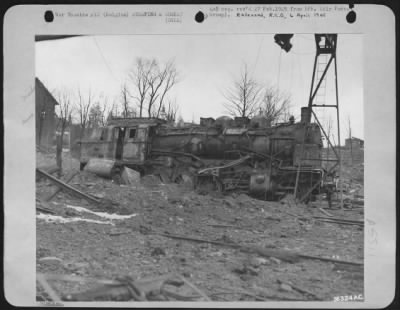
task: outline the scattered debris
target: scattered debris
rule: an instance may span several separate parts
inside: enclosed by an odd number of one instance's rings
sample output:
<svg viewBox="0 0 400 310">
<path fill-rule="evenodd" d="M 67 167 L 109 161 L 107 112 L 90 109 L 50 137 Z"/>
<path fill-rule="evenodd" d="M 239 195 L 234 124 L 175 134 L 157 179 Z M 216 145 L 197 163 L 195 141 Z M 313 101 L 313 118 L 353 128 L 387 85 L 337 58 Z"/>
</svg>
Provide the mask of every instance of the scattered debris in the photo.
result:
<svg viewBox="0 0 400 310">
<path fill-rule="evenodd" d="M 62 264 L 62 259 L 61 259 L 57 257 L 51 256 L 49 257 L 43 257 L 38 259 L 38 263 L 43 265 L 44 264 L 49 267 L 51 266 L 56 267 Z"/>
<path fill-rule="evenodd" d="M 287 194 L 280 200 L 281 204 L 285 204 L 289 206 L 290 207 L 294 206 L 295 204 L 296 206 L 296 200 L 293 194 Z"/>
<path fill-rule="evenodd" d="M 59 168 L 56 164 L 53 164 L 53 165 L 38 167 L 40 169 L 43 171 L 44 171 L 49 174 L 54 174 L 52 173 L 58 172 Z"/>
<path fill-rule="evenodd" d="M 223 228 L 228 228 L 241 229 L 245 229 L 242 227 L 233 225 L 221 224 L 208 224 L 208 226 Z"/>
<path fill-rule="evenodd" d="M 318 210 L 319 210 L 326 215 L 330 217 L 332 217 L 334 216 L 327 211 L 322 208 L 318 208 Z"/>
<path fill-rule="evenodd" d="M 154 175 L 146 175 L 141 178 L 141 183 L 147 187 L 151 188 L 153 187 L 157 187 L 161 182 L 160 177 L 158 177 Z"/>
<path fill-rule="evenodd" d="M 232 271 L 241 275 L 247 274 L 251 275 L 256 276 L 258 275 L 258 271 L 253 267 L 246 264 L 244 264 L 239 267 L 235 267 Z"/>
<path fill-rule="evenodd" d="M 267 294 L 264 289 L 258 289 L 256 293 L 250 291 L 242 288 L 232 287 L 226 286 L 223 288 L 219 288 L 218 290 L 220 291 L 218 294 L 222 293 L 223 290 L 223 294 L 241 294 L 246 295 L 253 298 L 258 301 L 268 301 L 272 300 L 287 301 L 307 301 L 304 299 L 296 298 L 292 298 L 285 296 L 284 296 L 277 294 Z M 218 293 L 213 294 L 214 295 Z"/>
<path fill-rule="evenodd" d="M 158 233 L 157 235 L 164 236 L 170 238 L 190 241 L 203 243 L 207 243 L 211 244 L 236 248 L 242 251 L 255 253 L 261 256 L 268 257 L 276 257 L 282 260 L 290 262 L 296 262 L 298 259 L 297 255 L 293 253 L 287 251 L 275 250 L 263 248 L 256 246 L 245 246 L 233 243 L 220 242 L 193 238 L 168 234 L 164 234 Z"/>
<path fill-rule="evenodd" d="M 61 300 L 59 297 L 53 289 L 48 283 L 45 276 L 41 274 L 36 274 L 36 278 L 39 283 L 44 290 L 51 299 L 51 301 L 56 302 L 61 302 Z"/>
<path fill-rule="evenodd" d="M 36 205 L 36 210 L 41 212 L 51 214 L 55 214 L 55 212 L 47 207 L 47 204 L 46 207 L 42 206 L 40 206 Z M 41 204 L 43 204 L 43 202 L 38 202 Z"/>
<path fill-rule="evenodd" d="M 291 292 L 293 291 L 292 287 L 289 285 L 285 283 L 281 283 L 280 286 L 280 290 Z"/>
<path fill-rule="evenodd" d="M 304 289 L 305 288 L 300 288 L 291 283 L 287 283 L 282 281 L 279 279 L 277 279 L 278 284 L 280 284 L 280 287 L 282 290 L 291 291 L 295 290 L 296 291 L 307 296 L 309 300 L 310 299 L 319 301 L 323 300 L 322 298 L 315 294 L 309 291 Z"/>
<path fill-rule="evenodd" d="M 82 207 L 69 205 L 66 205 L 67 208 L 70 208 L 78 212 L 83 212 L 90 213 L 97 216 L 113 220 L 119 220 L 128 219 L 137 216 L 137 214 L 135 213 L 129 215 L 125 215 L 115 214 L 117 213 L 110 214 L 106 212 L 98 212 L 92 211 L 88 209 Z"/>
<path fill-rule="evenodd" d="M 269 257 L 271 258 L 269 259 L 279 265 L 280 263 L 281 265 L 281 260 L 277 258 L 273 257 Z"/>
<path fill-rule="evenodd" d="M 127 167 L 125 167 L 122 170 L 121 175 L 121 179 L 125 185 L 137 185 L 140 181 L 140 173 L 134 170 Z"/>
<path fill-rule="evenodd" d="M 151 253 L 150 255 L 153 256 L 157 256 L 166 255 L 165 250 L 159 247 L 155 247 Z"/>
<path fill-rule="evenodd" d="M 114 160 L 99 158 L 90 158 L 86 165 L 85 164 L 84 171 L 86 171 L 92 173 L 104 178 L 109 178 L 110 180 L 117 171 L 118 171 L 115 165 L 115 161 Z"/>
<path fill-rule="evenodd" d="M 107 280 L 91 279 L 75 276 L 52 274 L 39 274 L 37 276 L 37 280 L 54 301 L 127 301 L 131 300 L 138 301 L 161 301 L 165 300 L 196 301 L 210 301 L 209 297 L 186 279 L 181 276 L 173 274 L 154 278 L 135 279 L 129 276 L 118 277 L 113 280 Z M 50 281 L 85 282 L 93 282 L 98 284 L 98 286 L 83 292 L 63 294 L 57 294 L 53 288 L 47 283 Z M 196 294 L 187 295 L 183 295 L 172 291 L 169 287 L 173 287 L 187 290 L 190 289 Z"/>
<path fill-rule="evenodd" d="M 42 170 L 36 168 L 36 170 L 40 175 L 44 176 L 57 185 L 62 187 L 67 190 L 74 195 L 78 196 L 87 200 L 93 203 L 99 204 L 101 201 L 89 195 L 82 192 L 67 184 Z"/>
<path fill-rule="evenodd" d="M 364 221 L 354 220 L 343 219 L 337 218 L 330 218 L 318 217 L 314 217 L 314 219 L 322 222 L 331 223 L 335 223 L 345 225 L 353 225 L 364 226 Z"/>
<path fill-rule="evenodd" d="M 49 201 L 56 196 L 59 192 L 63 190 L 63 187 L 61 186 L 57 186 L 54 192 L 53 192 L 43 199 L 43 201 L 47 202 Z M 65 183 L 68 183 L 80 172 L 76 171 L 71 171 L 65 178 Z"/>
<path fill-rule="evenodd" d="M 170 238 L 190 241 L 203 243 L 207 243 L 217 245 L 230 247 L 237 248 L 242 251 L 255 253 L 261 256 L 268 257 L 272 257 L 277 258 L 281 260 L 293 263 L 298 262 L 299 258 L 310 259 L 333 262 L 344 264 L 348 264 L 352 265 L 363 266 L 363 263 L 345 261 L 341 260 L 321 257 L 309 255 L 295 253 L 287 250 L 276 250 L 264 248 L 257 246 L 245 246 L 233 243 L 225 243 L 216 241 L 212 241 L 203 239 L 199 239 L 169 234 L 157 233 L 157 235 L 164 236 Z"/>
<path fill-rule="evenodd" d="M 43 221 L 50 222 L 67 223 L 74 222 L 78 222 L 80 221 L 92 223 L 103 224 L 113 225 L 115 224 L 111 221 L 102 221 L 77 217 L 66 218 L 61 216 L 40 213 L 35 217 L 38 219 L 45 220 Z"/>
<path fill-rule="evenodd" d="M 79 162 L 63 158 L 63 170 L 67 173 L 59 180 L 101 202 L 97 204 L 76 193 L 44 177 L 37 179 L 36 203 L 37 209 L 37 273 L 67 274 L 76 280 L 53 282 L 52 277 L 43 279 L 50 288 L 45 290 L 38 279 L 36 300 L 54 300 L 49 294 L 57 295 L 61 301 L 68 295 L 89 300 L 168 300 L 191 301 L 205 300 L 211 297 L 215 301 L 254 300 L 264 301 L 273 300 L 305 301 L 318 300 L 331 300 L 332 295 L 342 295 L 349 291 L 363 293 L 363 233 L 362 225 L 363 201 L 362 189 L 354 182 L 349 182 L 343 209 L 327 209 L 324 193 L 317 197 L 309 206 L 294 202 L 293 195 L 289 194 L 279 202 L 257 200 L 238 191 L 223 195 L 211 189 L 201 196 L 190 188 L 190 180 L 180 175 L 172 182 L 173 175 L 150 175 L 131 185 L 121 185 L 122 179 L 108 179 L 83 171 L 69 182 L 70 175 L 79 168 Z M 201 288 L 200 294 L 177 278 L 183 286 L 163 285 L 163 294 L 156 290 L 144 296 L 130 285 L 132 278 L 114 278 L 117 274 L 141 276 L 133 282 L 141 281 L 140 277 L 156 276 L 178 271 L 184 280 L 194 281 L 195 288 Z M 103 292 L 94 290 L 92 295 L 87 293 L 99 284 L 107 284 Z M 82 277 L 108 278 L 113 280 L 94 280 L 90 283 Z M 274 283 L 277 279 L 282 279 L 283 285 Z M 235 282 L 242 287 L 229 288 Z M 333 278 L 336 282 L 335 287 L 329 286 Z M 43 202 L 52 195 L 51 203 Z M 157 232 L 164 232 L 168 237 L 161 236 Z M 354 211 L 349 216 L 343 211 Z M 41 160 L 48 165 L 51 160 Z M 41 159 L 46 155 L 40 154 L 37 158 Z M 314 257 L 305 253 L 315 253 Z M 332 215 L 325 214 L 320 208 Z"/>
<path fill-rule="evenodd" d="M 124 234 L 128 234 L 132 232 L 132 230 L 128 229 L 111 229 L 109 233 L 109 235 L 115 236 Z"/>
</svg>

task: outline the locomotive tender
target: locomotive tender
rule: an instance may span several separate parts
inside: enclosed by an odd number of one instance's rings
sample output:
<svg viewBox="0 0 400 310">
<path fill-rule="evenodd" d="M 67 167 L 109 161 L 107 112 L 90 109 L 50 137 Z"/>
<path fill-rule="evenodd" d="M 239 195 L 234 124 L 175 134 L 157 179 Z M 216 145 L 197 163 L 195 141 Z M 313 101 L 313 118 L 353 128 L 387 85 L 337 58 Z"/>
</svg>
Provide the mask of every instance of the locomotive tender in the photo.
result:
<svg viewBox="0 0 400 310">
<path fill-rule="evenodd" d="M 262 116 L 257 116 L 251 119 L 239 117 L 234 118 L 221 117 L 216 120 L 209 118 L 201 118 L 200 125 L 194 124 L 177 127 L 166 124 L 164 120 L 153 118 L 125 118 L 111 119 L 106 127 L 96 129 L 90 137 L 79 142 L 81 146 L 81 170 L 91 158 L 112 160 L 116 167 L 126 166 L 139 171 L 142 175 L 147 174 L 159 175 L 162 180 L 176 182 L 185 178 L 191 178 L 195 187 L 219 190 L 223 192 L 244 192 L 256 197 L 269 200 L 277 199 L 286 193 L 296 193 L 296 197 L 307 200 L 322 189 L 326 175 L 321 163 L 322 136 L 318 124 L 310 122 L 311 114 L 309 108 L 303 106 L 300 122 L 291 121 L 273 126 Z"/>
</svg>

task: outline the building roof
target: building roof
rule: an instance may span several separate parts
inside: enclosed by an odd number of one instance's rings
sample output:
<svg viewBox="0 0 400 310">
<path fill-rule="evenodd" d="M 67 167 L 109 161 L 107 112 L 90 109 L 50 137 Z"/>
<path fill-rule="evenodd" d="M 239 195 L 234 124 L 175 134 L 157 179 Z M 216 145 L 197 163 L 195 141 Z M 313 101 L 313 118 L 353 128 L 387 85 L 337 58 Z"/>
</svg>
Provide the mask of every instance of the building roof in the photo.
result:
<svg viewBox="0 0 400 310">
<path fill-rule="evenodd" d="M 345 139 L 347 140 L 360 141 L 365 141 L 363 140 L 355 137 L 351 137 L 351 139 L 349 138 Z"/>
<path fill-rule="evenodd" d="M 47 96 L 49 96 L 52 101 L 53 101 L 54 105 L 58 105 L 59 104 L 58 102 L 50 92 L 39 79 L 40 78 L 35 77 L 35 85 L 40 88 L 45 92 Z"/>
<path fill-rule="evenodd" d="M 133 126 L 142 125 L 155 126 L 157 125 L 166 123 L 166 121 L 158 118 L 146 118 L 135 117 L 131 118 L 113 118 L 109 120 L 108 119 L 107 125 L 112 126 Z"/>
</svg>

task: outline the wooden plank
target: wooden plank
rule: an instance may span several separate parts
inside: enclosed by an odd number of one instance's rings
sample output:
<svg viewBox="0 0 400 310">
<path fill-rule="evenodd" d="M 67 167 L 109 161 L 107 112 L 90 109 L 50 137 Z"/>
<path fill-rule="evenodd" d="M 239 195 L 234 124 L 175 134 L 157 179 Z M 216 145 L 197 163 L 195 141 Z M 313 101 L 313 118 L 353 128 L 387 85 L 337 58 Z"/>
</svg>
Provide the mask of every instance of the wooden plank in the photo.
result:
<svg viewBox="0 0 400 310">
<path fill-rule="evenodd" d="M 128 278 L 126 280 L 120 279 L 111 280 L 101 279 L 93 279 L 75 276 L 52 274 L 37 274 L 41 279 L 57 281 L 88 282 L 95 282 L 101 284 L 103 284 L 83 292 L 68 294 L 64 294 L 62 299 L 66 301 L 83 301 L 106 300 L 111 300 L 116 297 L 119 301 L 138 300 L 151 300 L 146 297 L 153 292 L 160 292 L 162 295 L 164 285 L 167 284 L 174 286 L 179 287 L 185 284 L 191 288 L 200 296 L 204 299 L 209 300 L 207 296 L 191 283 L 182 277 L 176 274 L 172 274 L 151 278 L 136 279 L 136 280 Z M 186 300 L 192 300 L 194 296 L 183 296 L 178 294 L 170 297 L 177 297 L 177 299 Z M 137 292 L 132 292 L 132 285 L 136 288 Z M 168 295 L 168 290 L 165 295 Z"/>
<path fill-rule="evenodd" d="M 325 210 L 321 208 L 318 208 L 318 210 L 319 210 L 326 215 L 330 217 L 332 217 L 334 216 Z"/>
<path fill-rule="evenodd" d="M 245 246 L 233 243 L 226 243 L 215 241 L 206 240 L 204 239 L 194 238 L 176 235 L 161 233 L 155 233 L 153 234 L 163 236 L 174 239 L 192 241 L 192 242 L 207 243 L 216 245 L 225 246 L 238 249 L 246 252 L 255 253 L 261 256 L 268 257 L 274 257 L 292 263 L 297 262 L 297 260 L 301 258 L 332 262 L 336 263 L 347 264 L 357 266 L 363 266 L 363 263 L 347 261 L 322 257 L 315 256 L 302 254 L 293 252 L 286 250 L 278 250 L 265 248 L 257 246 Z"/>
<path fill-rule="evenodd" d="M 59 169 L 59 167 L 58 166 L 54 164 L 54 165 L 47 166 L 41 167 L 38 168 L 41 169 L 41 170 L 46 172 L 50 174 L 52 174 L 58 171 Z"/>
<path fill-rule="evenodd" d="M 94 203 L 99 204 L 101 201 L 87 194 L 82 192 L 66 183 L 40 169 L 36 168 L 36 170 L 40 175 L 44 176 L 57 185 L 68 191 L 72 194 L 79 197 L 87 200 Z"/>
<path fill-rule="evenodd" d="M 44 276 L 40 274 L 37 275 L 37 280 L 40 284 L 44 290 L 54 302 L 61 302 L 61 300 L 57 294 L 47 282 Z"/>
<path fill-rule="evenodd" d="M 55 190 L 42 200 L 46 202 L 48 202 L 49 201 L 56 196 L 59 192 L 63 190 L 63 187 L 59 186 L 57 186 Z M 76 171 L 72 171 L 66 176 L 65 183 L 68 183 L 80 172 Z"/>
<path fill-rule="evenodd" d="M 342 222 L 352 223 L 359 224 L 364 224 L 364 221 L 348 219 L 334 218 L 329 218 L 317 216 L 315 216 L 312 218 L 323 220 L 335 221 Z"/>
<path fill-rule="evenodd" d="M 55 212 L 49 209 L 43 207 L 37 206 L 36 205 L 36 210 L 39 211 L 46 213 L 55 214 Z"/>
</svg>

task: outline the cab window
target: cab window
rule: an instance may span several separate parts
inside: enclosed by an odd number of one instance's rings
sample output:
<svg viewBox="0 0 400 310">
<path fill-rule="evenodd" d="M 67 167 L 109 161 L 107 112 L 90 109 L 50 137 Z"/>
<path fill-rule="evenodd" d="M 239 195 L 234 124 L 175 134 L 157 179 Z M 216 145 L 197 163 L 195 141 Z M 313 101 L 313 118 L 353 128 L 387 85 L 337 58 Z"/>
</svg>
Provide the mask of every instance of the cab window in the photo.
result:
<svg viewBox="0 0 400 310">
<path fill-rule="evenodd" d="M 106 129 L 102 129 L 101 132 L 100 139 L 101 141 L 105 140 L 106 134 Z"/>
<path fill-rule="evenodd" d="M 131 128 L 129 131 L 129 138 L 135 138 L 136 136 L 136 131 L 138 131 L 134 128 Z"/>
</svg>

